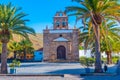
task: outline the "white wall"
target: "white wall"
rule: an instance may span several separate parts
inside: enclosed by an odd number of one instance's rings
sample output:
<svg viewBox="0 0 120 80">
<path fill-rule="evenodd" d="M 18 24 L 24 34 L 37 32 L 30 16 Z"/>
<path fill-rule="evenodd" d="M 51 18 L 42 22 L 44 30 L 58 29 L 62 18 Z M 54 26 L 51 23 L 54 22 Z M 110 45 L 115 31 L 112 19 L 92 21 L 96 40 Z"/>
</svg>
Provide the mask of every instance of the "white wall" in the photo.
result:
<svg viewBox="0 0 120 80">
<path fill-rule="evenodd" d="M 79 57 L 83 57 L 81 56 L 87 57 L 91 57 L 91 50 L 79 50 Z"/>
<path fill-rule="evenodd" d="M 83 57 L 81 56 L 88 57 L 92 57 L 91 50 L 79 50 L 79 57 Z M 107 57 L 104 51 L 101 55 L 103 57 Z"/>
<path fill-rule="evenodd" d="M 79 57 L 83 57 L 81 56 L 88 57 L 92 57 L 91 50 L 79 50 Z M 120 53 L 112 53 L 112 56 L 119 56 L 120 58 Z M 108 56 L 105 54 L 105 52 L 104 52 L 100 54 L 102 55 L 101 56 L 105 58 Z"/>
</svg>

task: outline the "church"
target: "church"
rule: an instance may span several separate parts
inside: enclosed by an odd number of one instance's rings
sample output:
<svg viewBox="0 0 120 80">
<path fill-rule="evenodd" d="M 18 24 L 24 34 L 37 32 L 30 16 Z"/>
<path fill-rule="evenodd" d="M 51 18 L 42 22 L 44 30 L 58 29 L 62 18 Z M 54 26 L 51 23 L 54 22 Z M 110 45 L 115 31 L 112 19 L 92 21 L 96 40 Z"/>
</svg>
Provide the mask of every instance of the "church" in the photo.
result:
<svg viewBox="0 0 120 80">
<path fill-rule="evenodd" d="M 69 29 L 68 22 L 68 17 L 64 12 L 58 11 L 60 12 L 56 12 L 55 16 L 53 18 L 53 29 L 49 29 L 47 25 L 46 28 L 43 32 L 43 49 L 44 57 L 44 61 L 51 62 L 74 62 L 79 61 L 79 39 L 78 41 L 79 35 L 79 29 L 73 28 L 75 29 Z"/>
</svg>

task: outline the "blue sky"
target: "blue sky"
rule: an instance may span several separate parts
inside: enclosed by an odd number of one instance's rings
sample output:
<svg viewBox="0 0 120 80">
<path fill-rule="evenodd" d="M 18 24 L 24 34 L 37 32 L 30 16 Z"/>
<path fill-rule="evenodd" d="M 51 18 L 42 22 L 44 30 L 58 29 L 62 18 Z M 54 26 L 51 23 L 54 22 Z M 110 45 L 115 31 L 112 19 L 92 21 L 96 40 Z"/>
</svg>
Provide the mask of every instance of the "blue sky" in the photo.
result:
<svg viewBox="0 0 120 80">
<path fill-rule="evenodd" d="M 22 11 L 23 11 L 28 14 L 30 14 L 25 18 L 30 20 L 31 21 L 27 23 L 27 25 L 33 28 L 34 28 L 37 33 L 42 33 L 43 29 L 45 29 L 46 25 L 48 25 L 51 29 L 53 21 L 53 16 L 55 15 L 56 11 L 62 10 L 63 11 L 64 11 L 66 6 L 76 5 L 78 3 L 71 2 L 71 0 L 1 0 L 0 3 L 5 3 L 12 2 L 13 5 L 18 7 L 22 7 Z M 69 17 L 69 24 L 71 26 L 69 27 L 74 26 L 75 22 L 75 17 Z"/>
</svg>

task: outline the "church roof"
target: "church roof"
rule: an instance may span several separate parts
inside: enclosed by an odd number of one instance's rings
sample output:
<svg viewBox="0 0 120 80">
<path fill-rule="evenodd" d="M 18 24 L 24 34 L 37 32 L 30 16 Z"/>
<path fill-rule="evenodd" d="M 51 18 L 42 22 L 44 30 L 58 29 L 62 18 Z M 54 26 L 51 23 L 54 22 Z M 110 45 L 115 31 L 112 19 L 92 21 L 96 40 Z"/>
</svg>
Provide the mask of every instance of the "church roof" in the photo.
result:
<svg viewBox="0 0 120 80">
<path fill-rule="evenodd" d="M 69 40 L 62 37 L 59 37 L 59 38 L 52 40 L 55 41 L 65 42 L 69 41 Z"/>
<path fill-rule="evenodd" d="M 50 33 L 72 33 L 74 31 L 72 30 L 66 30 L 62 29 L 60 30 L 50 30 Z"/>
</svg>

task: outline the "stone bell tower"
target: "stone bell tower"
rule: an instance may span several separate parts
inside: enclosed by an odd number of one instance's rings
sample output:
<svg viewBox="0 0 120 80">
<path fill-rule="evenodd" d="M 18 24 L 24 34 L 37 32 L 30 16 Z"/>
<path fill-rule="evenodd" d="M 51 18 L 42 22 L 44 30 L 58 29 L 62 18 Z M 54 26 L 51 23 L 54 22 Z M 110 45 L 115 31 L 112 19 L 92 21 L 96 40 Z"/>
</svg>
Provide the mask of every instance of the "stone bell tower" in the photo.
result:
<svg viewBox="0 0 120 80">
<path fill-rule="evenodd" d="M 54 26 L 54 29 L 68 29 L 68 19 L 67 15 L 63 12 L 57 12 L 54 17 L 54 24 L 53 22 Z"/>
<path fill-rule="evenodd" d="M 73 29 L 69 29 L 68 22 L 68 17 L 64 12 L 58 11 L 60 12 L 56 12 L 55 16 L 53 18 L 53 29 L 49 29 L 47 26 L 46 28 L 43 32 L 43 49 L 44 57 L 44 61 L 53 62 L 75 62 L 79 60 L 79 45 L 78 41 L 79 33 L 78 35 L 79 30 L 75 28 Z"/>
</svg>

